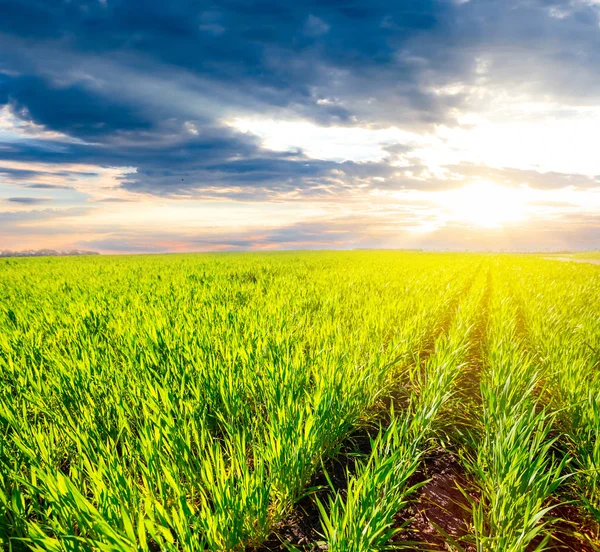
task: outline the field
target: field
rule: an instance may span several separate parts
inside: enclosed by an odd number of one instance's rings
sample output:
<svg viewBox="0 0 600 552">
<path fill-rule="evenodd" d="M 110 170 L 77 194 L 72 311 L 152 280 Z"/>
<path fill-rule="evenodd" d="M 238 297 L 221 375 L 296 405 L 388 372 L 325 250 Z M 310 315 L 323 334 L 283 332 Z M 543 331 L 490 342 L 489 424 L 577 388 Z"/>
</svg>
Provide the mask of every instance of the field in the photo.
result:
<svg viewBox="0 0 600 552">
<path fill-rule="evenodd" d="M 284 550 L 366 551 L 392 549 L 490 552 L 600 549 L 600 266 L 561 262 L 533 256 L 378 252 L 298 253 L 12 259 L 0 260 L 0 547 L 9 550 L 189 551 Z"/>
<path fill-rule="evenodd" d="M 545 258 L 559 260 L 563 261 L 582 262 L 586 262 L 594 264 L 600 263 L 600 252 L 589 252 L 569 253 L 546 254 Z"/>
<path fill-rule="evenodd" d="M 573 256 L 576 258 L 600 260 L 600 252 L 595 251 L 597 252 L 587 252 L 575 253 Z"/>
</svg>

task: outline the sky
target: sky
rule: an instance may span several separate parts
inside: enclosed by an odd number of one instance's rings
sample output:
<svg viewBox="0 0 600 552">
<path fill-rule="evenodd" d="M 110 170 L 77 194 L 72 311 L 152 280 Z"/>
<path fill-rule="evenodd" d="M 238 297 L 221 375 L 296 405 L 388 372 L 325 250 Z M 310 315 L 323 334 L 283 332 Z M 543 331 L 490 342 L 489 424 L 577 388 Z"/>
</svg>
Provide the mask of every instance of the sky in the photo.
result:
<svg viewBox="0 0 600 552">
<path fill-rule="evenodd" d="M 107 253 L 134 253 L 298 249 L 411 248 L 442 250 L 600 249 L 600 0 L 227 0 L 0 0 L 0 249 L 84 249 Z"/>
</svg>

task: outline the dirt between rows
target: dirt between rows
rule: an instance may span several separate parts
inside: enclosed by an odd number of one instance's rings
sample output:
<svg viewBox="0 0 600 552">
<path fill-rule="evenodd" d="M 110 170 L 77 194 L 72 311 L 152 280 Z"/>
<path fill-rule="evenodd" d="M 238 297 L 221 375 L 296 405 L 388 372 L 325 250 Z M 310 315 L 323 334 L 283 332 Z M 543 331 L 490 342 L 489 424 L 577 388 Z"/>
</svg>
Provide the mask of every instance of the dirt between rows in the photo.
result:
<svg viewBox="0 0 600 552">
<path fill-rule="evenodd" d="M 479 493 L 467 475 L 464 467 L 452 453 L 440 449 L 427 458 L 420 469 L 410 481 L 410 485 L 427 481 L 412 497 L 410 505 L 396 516 L 395 527 L 401 529 L 390 542 L 391 550 L 430 552 L 457 550 L 451 546 L 452 540 L 456 541 L 465 552 L 476 552 L 472 537 L 472 503 L 479 501 Z M 313 551 L 326 550 L 326 545 L 320 543 L 320 517 L 313 494 L 305 497 L 297 503 L 292 513 L 279 526 L 258 552 L 284 552 L 290 544 L 300 550 Z M 583 519 L 579 510 L 571 505 L 559 505 L 551 512 L 558 520 L 552 531 L 552 539 L 544 550 L 548 552 L 599 552 L 588 541 L 593 540 L 594 529 L 588 521 Z M 343 488 L 346 484 L 347 467 L 352 471 L 352 466 L 344 462 L 337 462 L 329 467 L 329 475 L 336 488 Z M 325 504 L 330 491 L 322 473 L 314 483 L 322 489 L 315 493 Z M 363 434 L 356 443 L 358 449 L 367 452 L 369 435 Z M 535 539 L 526 550 L 533 552 L 542 539 Z"/>
<path fill-rule="evenodd" d="M 332 458 L 328 460 L 325 466 L 328 476 L 323 471 L 319 472 L 310 487 L 316 490 L 297 501 L 290 515 L 282 521 L 264 544 L 256 552 L 282 552 L 287 550 L 286 544 L 291 545 L 301 550 L 326 550 L 326 545 L 318 545 L 323 538 L 321 534 L 320 513 L 316 503 L 317 498 L 328 507 L 328 498 L 333 495 L 327 479 L 328 477 L 335 489 L 347 489 L 347 478 L 349 473 L 354 473 L 356 462 L 360 457 L 364 459 L 371 454 L 371 442 L 376 436 L 378 428 L 374 425 L 361 428 L 343 443 L 340 451 Z"/>
<path fill-rule="evenodd" d="M 418 490 L 409 507 L 399 514 L 397 521 L 399 525 L 407 524 L 406 528 L 396 535 L 394 541 L 399 549 L 406 550 L 407 543 L 412 543 L 415 550 L 441 551 L 450 550 L 447 546 L 450 537 L 460 543 L 466 552 L 475 551 L 475 546 L 461 541 L 468 535 L 472 516 L 470 500 L 478 501 L 478 494 L 469 483 L 463 467 L 452 453 L 440 451 L 427 459 L 417 476 L 421 481 L 428 480 L 428 482 Z"/>
<path fill-rule="evenodd" d="M 400 529 L 390 544 L 392 550 L 435 551 L 457 550 L 450 543 L 455 540 L 465 552 L 475 552 L 476 547 L 473 543 L 472 507 L 479 499 L 479 494 L 464 466 L 452 452 L 440 449 L 430 454 L 408 484 L 411 485 L 426 482 L 412 495 L 410 505 L 396 516 L 395 527 Z M 331 493 L 326 476 L 321 472 L 312 484 L 317 490 L 299 501 L 290 515 L 282 521 L 259 552 L 285 551 L 289 545 L 301 550 L 311 551 L 326 550 L 326 545 L 322 543 L 320 516 L 315 500 L 317 496 L 325 505 Z M 544 550 L 551 552 L 599 552 L 586 541 L 586 534 L 591 541 L 595 530 L 576 507 L 561 504 L 553 510 L 554 517 L 559 518 L 553 529 L 552 540 Z M 353 473 L 356 460 L 359 456 L 366 457 L 371 453 L 371 440 L 377 432 L 375 426 L 362 429 L 344 442 L 338 454 L 327 462 L 326 469 L 335 489 L 346 489 L 348 473 Z M 479 374 L 481 358 L 480 344 L 485 332 L 485 321 L 491 289 L 491 278 L 488 272 L 487 288 L 483 297 L 482 313 L 473 332 L 473 343 L 465 371 L 458 386 L 459 401 L 466 409 L 477 403 Z M 444 324 L 429 346 L 424 348 L 420 362 L 424 362 L 434 351 L 435 339 L 445 331 L 451 322 L 456 305 L 452 303 L 445 314 Z M 536 540 L 528 547 L 528 551 L 534 551 L 540 540 Z M 401 389 L 392 400 L 400 403 Z"/>
<path fill-rule="evenodd" d="M 434 524 L 455 538 L 460 538 L 467 534 L 470 516 L 467 500 L 456 484 L 467 488 L 467 480 L 460 465 L 450 453 L 442 452 L 429 456 L 408 484 L 413 485 L 431 479 L 412 496 L 410 507 L 396 515 L 395 528 L 403 528 L 390 544 L 400 550 L 446 550 L 444 544 L 447 539 L 439 534 Z M 321 472 L 313 483 L 313 487 L 321 488 L 311 495 L 303 498 L 296 504 L 291 514 L 283 520 L 258 552 L 286 551 L 286 545 L 291 545 L 301 550 L 313 550 L 327 549 L 318 542 L 322 540 L 319 512 L 314 499 L 319 498 L 325 505 L 331 493 L 326 477 Z M 338 454 L 327 462 L 326 470 L 335 489 L 344 489 L 347 485 L 347 474 L 353 472 L 357 455 L 368 456 L 371 451 L 371 440 L 376 434 L 375 428 L 364 428 L 345 442 Z M 448 306 L 443 315 L 443 322 L 435 333 L 423 347 L 418 360 L 419 364 L 424 364 L 435 351 L 435 341 L 447 331 L 456 313 L 458 296 Z M 398 388 L 381 410 L 380 415 L 388 411 L 392 402 L 401 404 L 406 390 Z M 466 285 L 460 296 L 468 294 L 475 279 L 475 274 Z"/>
<path fill-rule="evenodd" d="M 451 540 L 456 541 L 465 552 L 476 552 L 472 537 L 472 504 L 479 500 L 479 493 L 466 473 L 464 467 L 454 455 L 445 451 L 439 451 L 436 455 L 426 460 L 424 468 L 420 474 L 423 480 L 429 479 L 428 483 L 421 488 L 408 508 L 398 516 L 398 523 L 408 523 L 407 528 L 398 534 L 394 540 L 399 544 L 398 549 L 407 550 L 405 543 L 412 542 L 414 551 L 446 551 L 455 550 L 451 545 Z M 599 552 L 589 542 L 594 540 L 595 529 L 590 522 L 582 517 L 582 512 L 572 505 L 563 504 L 555 507 L 551 515 L 559 519 L 551 530 L 552 538 L 543 550 L 547 552 Z M 533 552 L 542 540 L 540 536 L 527 547 L 528 552 Z"/>
<path fill-rule="evenodd" d="M 413 495 L 410 506 L 398 514 L 395 520 L 396 528 L 406 527 L 395 536 L 390 544 L 392 549 L 429 551 L 448 550 L 446 543 L 448 538 L 439 533 L 438 529 L 457 540 L 466 536 L 469 532 L 471 513 L 469 501 L 459 488 L 468 489 L 469 484 L 462 467 L 452 454 L 440 451 L 427 458 L 423 466 L 410 481 L 410 485 L 430 480 Z M 260 552 L 271 552 L 287 550 L 284 542 L 302 550 L 318 550 L 327 548 L 317 543 L 323 538 L 319 535 L 320 527 L 320 517 L 313 496 L 307 496 L 298 503 L 290 516 L 282 522 L 270 539 L 261 547 Z M 345 484 L 347 466 L 340 465 L 328 472 L 335 486 Z M 324 489 L 316 493 L 322 501 L 327 499 L 328 490 Z M 471 545 L 463 545 L 465 551 L 470 552 L 476 549 Z M 315 483 L 325 484 L 325 478 L 320 476 Z M 367 448 L 365 441 L 358 443 L 360 448 Z M 476 499 L 476 494 L 471 491 L 471 496 Z"/>
<path fill-rule="evenodd" d="M 589 521 L 583 518 L 581 511 L 571 505 L 563 504 L 557 506 L 549 515 L 559 518 L 552 531 L 552 539 L 545 550 L 548 552 L 598 552 L 599 549 L 588 543 L 588 540 L 593 541 L 594 529 Z M 530 551 L 534 551 L 541 539 L 537 539 L 532 542 L 528 549 Z"/>
</svg>

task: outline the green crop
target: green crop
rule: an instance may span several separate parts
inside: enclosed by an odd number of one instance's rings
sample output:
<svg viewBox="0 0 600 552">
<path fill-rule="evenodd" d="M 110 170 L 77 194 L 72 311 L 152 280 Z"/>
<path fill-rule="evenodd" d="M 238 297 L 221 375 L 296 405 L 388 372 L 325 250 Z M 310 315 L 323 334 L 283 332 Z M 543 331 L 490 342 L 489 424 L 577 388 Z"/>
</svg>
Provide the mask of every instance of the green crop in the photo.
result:
<svg viewBox="0 0 600 552">
<path fill-rule="evenodd" d="M 554 460 L 551 450 L 557 438 L 549 436 L 553 418 L 537 400 L 537 391 L 542 385 L 540 373 L 527 351 L 523 349 L 518 333 L 516 309 L 505 283 L 494 278 L 485 348 L 481 370 L 481 408 L 477 422 L 477 429 L 472 432 L 467 455 L 467 464 L 481 493 L 479 501 L 474 504 L 474 531 L 478 551 L 513 552 L 525 550 L 536 537 L 543 535 L 535 550 L 544 549 L 550 537 L 544 532 L 551 520 L 548 515 L 552 508 L 547 501 L 557 490 L 563 478 L 562 474 L 566 461 L 565 456 L 560 463 Z"/>
<path fill-rule="evenodd" d="M 530 257 L 357 251 L 337 252 L 10 259 L 0 260 L 0 547 L 8 550 L 191 551 L 256 550 L 304 512 L 297 504 L 311 502 L 316 512 L 315 542 L 288 546 L 359 551 L 401 548 L 398 513 L 416 505 L 427 479 L 421 474 L 430 454 L 451 453 L 460 459 L 470 487 L 467 537 L 458 542 L 448 536 L 448 546 L 475 546 L 488 552 L 542 550 L 558 537 L 559 502 L 572 504 L 583 520 L 577 531 L 590 547 L 598 544 L 594 523 L 600 521 L 600 371 L 600 267 Z M 309 497 L 325 467 L 346 453 L 353 434 L 365 427 L 377 427 L 368 452 L 348 465 L 343 484 L 331 479 L 329 488 Z"/>
</svg>

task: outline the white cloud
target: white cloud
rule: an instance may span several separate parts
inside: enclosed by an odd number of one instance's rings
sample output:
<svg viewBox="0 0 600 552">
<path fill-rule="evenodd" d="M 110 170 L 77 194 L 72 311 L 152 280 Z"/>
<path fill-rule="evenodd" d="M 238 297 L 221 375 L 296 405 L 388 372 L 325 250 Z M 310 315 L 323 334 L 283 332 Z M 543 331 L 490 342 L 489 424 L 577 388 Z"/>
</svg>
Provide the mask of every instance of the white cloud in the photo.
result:
<svg viewBox="0 0 600 552">
<path fill-rule="evenodd" d="M 502 111 L 474 114 L 464 120 L 469 124 L 460 128 L 440 127 L 437 136 L 443 140 L 437 147 L 427 148 L 420 153 L 432 161 L 442 165 L 464 161 L 485 164 L 496 167 L 508 167 L 590 175 L 600 174 L 600 159 L 597 154 L 597 144 L 600 139 L 600 107 L 579 108 L 541 103 L 529 103 L 513 106 L 508 113 Z"/>
<path fill-rule="evenodd" d="M 507 167 L 593 176 L 600 173 L 600 158 L 597 154 L 597 145 L 600 140 L 600 106 L 582 107 L 509 98 L 501 101 L 493 108 L 480 112 L 464 113 L 459 118 L 460 125 L 454 127 L 439 125 L 433 132 L 420 134 L 393 127 L 385 128 L 321 126 L 305 121 L 279 120 L 260 118 L 235 118 L 226 123 L 240 131 L 252 133 L 260 137 L 265 148 L 276 151 L 291 151 L 299 148 L 310 158 L 335 161 L 376 162 L 382 160 L 390 154 L 385 148 L 397 144 L 406 145 L 412 160 L 419 159 L 434 174 L 439 174 L 440 167 L 464 162 L 487 165 L 495 168 Z M 443 93 L 456 91 L 453 87 Z M 397 164 L 402 165 L 402 155 Z"/>
<path fill-rule="evenodd" d="M 305 121 L 278 120 L 259 118 L 236 118 L 225 123 L 238 130 L 255 134 L 261 138 L 263 147 L 275 151 L 291 151 L 299 148 L 307 155 L 315 159 L 338 161 L 350 160 L 359 162 L 380 161 L 388 155 L 384 148 L 396 144 L 405 144 L 420 141 L 419 135 L 393 127 L 385 129 L 373 129 L 361 127 L 353 127 L 321 126 Z"/>
<path fill-rule="evenodd" d="M 8 105 L 0 106 L 0 143 L 4 142 L 7 143 L 16 142 L 20 140 L 34 138 L 38 140 L 48 140 L 72 143 L 76 143 L 80 141 L 59 132 L 46 130 L 45 128 L 32 122 L 21 119 L 15 116 L 10 110 Z"/>
</svg>

